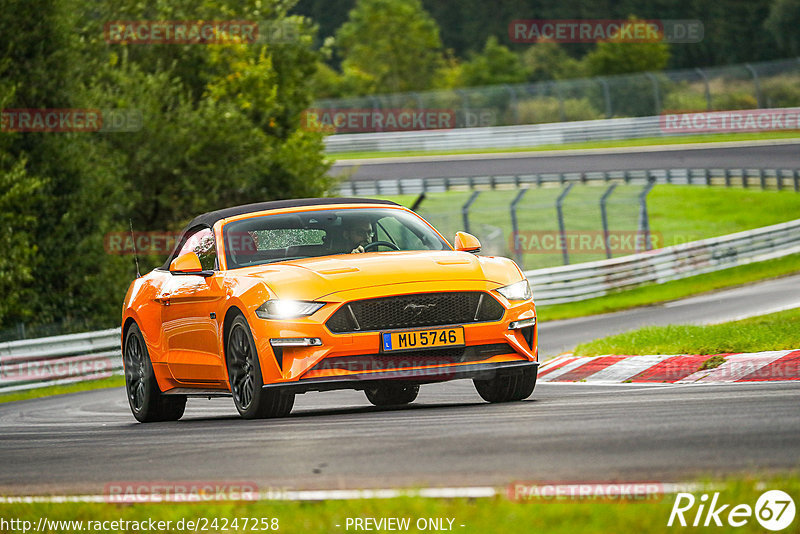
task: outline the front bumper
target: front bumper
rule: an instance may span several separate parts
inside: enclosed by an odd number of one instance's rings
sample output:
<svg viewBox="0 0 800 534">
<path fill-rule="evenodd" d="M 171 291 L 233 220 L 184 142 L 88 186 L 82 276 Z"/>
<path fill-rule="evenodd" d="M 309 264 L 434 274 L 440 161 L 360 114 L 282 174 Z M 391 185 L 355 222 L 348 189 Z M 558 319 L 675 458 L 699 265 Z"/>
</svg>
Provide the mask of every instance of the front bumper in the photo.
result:
<svg viewBox="0 0 800 534">
<path fill-rule="evenodd" d="M 396 383 L 419 384 L 438 382 L 460 379 L 490 379 L 504 373 L 522 371 L 528 369 L 538 370 L 539 363 L 527 361 L 510 361 L 505 362 L 433 367 L 414 369 L 391 370 L 379 372 L 359 373 L 335 376 L 307 378 L 291 383 L 276 383 L 263 385 L 265 389 L 279 388 L 287 392 L 296 393 L 303 393 L 311 391 L 325 391 L 345 389 L 364 390 L 376 382 L 392 381 Z"/>
<path fill-rule="evenodd" d="M 365 381 L 384 380 L 412 380 L 417 383 L 466 378 L 493 368 L 515 364 L 528 364 L 537 362 L 537 326 L 513 330 L 508 327 L 515 321 L 528 320 L 535 317 L 535 309 L 532 301 L 510 302 L 493 293 L 505 309 L 502 318 L 496 321 L 471 323 L 451 326 L 463 326 L 466 353 L 461 357 L 443 357 L 437 350 L 421 351 L 411 356 L 410 361 L 401 362 L 396 365 L 384 363 L 398 357 L 400 353 L 382 352 L 380 331 L 353 332 L 340 334 L 332 333 L 325 324 L 341 305 L 352 300 L 355 295 L 345 295 L 337 302 L 331 302 L 311 316 L 289 321 L 264 320 L 254 317 L 249 321 L 259 355 L 264 384 L 268 387 L 279 386 L 290 386 L 310 392 L 312 383 L 323 389 L 345 389 L 353 386 L 337 386 L 349 381 L 357 385 Z M 489 282 L 475 281 L 448 284 L 436 283 L 437 291 L 493 291 Z M 277 338 L 313 338 L 321 340 L 320 345 L 273 347 L 269 341 Z M 403 294 L 405 288 L 399 284 L 395 294 Z M 420 291 L 418 286 L 408 288 L 408 293 Z M 369 294 L 358 294 L 359 299 L 374 296 Z M 376 293 L 386 288 L 370 288 Z"/>
</svg>

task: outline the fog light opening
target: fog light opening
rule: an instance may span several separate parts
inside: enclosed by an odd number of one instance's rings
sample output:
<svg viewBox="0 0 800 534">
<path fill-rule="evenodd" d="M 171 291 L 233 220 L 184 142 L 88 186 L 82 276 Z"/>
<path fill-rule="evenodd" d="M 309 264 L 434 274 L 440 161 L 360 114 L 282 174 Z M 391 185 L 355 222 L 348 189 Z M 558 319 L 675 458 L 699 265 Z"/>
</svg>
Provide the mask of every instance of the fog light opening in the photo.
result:
<svg viewBox="0 0 800 534">
<path fill-rule="evenodd" d="M 535 326 L 536 322 L 536 317 L 516 321 L 512 321 L 509 325 L 509 330 L 513 330 L 522 329 L 528 327 Z"/>
</svg>

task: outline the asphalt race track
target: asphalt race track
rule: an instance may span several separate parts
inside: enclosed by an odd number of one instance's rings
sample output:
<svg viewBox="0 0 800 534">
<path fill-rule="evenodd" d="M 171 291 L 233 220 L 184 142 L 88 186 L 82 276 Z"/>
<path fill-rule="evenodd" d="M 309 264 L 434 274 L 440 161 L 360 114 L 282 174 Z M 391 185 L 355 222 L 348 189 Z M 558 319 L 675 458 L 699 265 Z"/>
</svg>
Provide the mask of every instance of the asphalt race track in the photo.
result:
<svg viewBox="0 0 800 534">
<path fill-rule="evenodd" d="M 230 399 L 190 399 L 184 419 L 175 423 L 137 424 L 130 414 L 122 389 L 102 390 L 0 405 L 0 493 L 9 494 L 68 492 L 102 494 L 106 483 L 142 481 L 235 481 L 256 483 L 262 491 L 270 487 L 291 489 L 503 485 L 515 480 L 556 481 L 684 481 L 704 475 L 759 474 L 800 470 L 800 385 L 793 383 L 689 385 L 640 385 L 539 384 L 530 400 L 495 406 L 482 401 L 468 380 L 422 387 L 419 399 L 408 408 L 387 410 L 372 407 L 359 391 L 312 393 L 299 396 L 290 418 L 252 422 L 239 419 Z M 659 309 L 671 310 L 674 321 L 713 322 L 749 310 L 797 302 L 800 277 L 791 277 L 686 300 L 668 306 L 542 325 L 541 340 L 543 347 L 578 341 L 607 331 L 667 320 Z M 790 289 L 795 293 L 782 303 L 768 300 Z M 774 295 L 760 301 L 759 294 Z"/>
<path fill-rule="evenodd" d="M 332 169 L 332 174 L 351 174 L 352 179 L 367 180 L 433 177 L 449 177 L 597 171 L 681 168 L 797 168 L 800 142 L 793 140 L 776 142 L 738 143 L 734 146 L 706 145 L 698 144 L 669 148 L 664 146 L 587 150 L 536 152 L 503 154 L 488 154 L 347 160 L 336 163 Z"/>
</svg>

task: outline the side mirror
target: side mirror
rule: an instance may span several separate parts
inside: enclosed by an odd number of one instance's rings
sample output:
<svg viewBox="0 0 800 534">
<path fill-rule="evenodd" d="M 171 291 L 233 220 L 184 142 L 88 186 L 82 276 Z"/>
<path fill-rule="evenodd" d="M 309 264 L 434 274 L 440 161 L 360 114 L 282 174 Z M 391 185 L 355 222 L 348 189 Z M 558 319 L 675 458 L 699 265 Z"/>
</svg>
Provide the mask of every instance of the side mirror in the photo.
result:
<svg viewBox="0 0 800 534">
<path fill-rule="evenodd" d="M 203 271 L 199 258 L 195 252 L 187 252 L 187 253 L 180 255 L 171 262 L 169 268 L 170 273 L 174 275 L 189 275 L 210 276 L 215 273 L 212 271 Z"/>
<path fill-rule="evenodd" d="M 481 246 L 479 240 L 474 236 L 468 233 L 462 232 L 457 232 L 455 236 L 454 247 L 457 251 L 463 251 L 475 254 L 480 252 Z"/>
</svg>

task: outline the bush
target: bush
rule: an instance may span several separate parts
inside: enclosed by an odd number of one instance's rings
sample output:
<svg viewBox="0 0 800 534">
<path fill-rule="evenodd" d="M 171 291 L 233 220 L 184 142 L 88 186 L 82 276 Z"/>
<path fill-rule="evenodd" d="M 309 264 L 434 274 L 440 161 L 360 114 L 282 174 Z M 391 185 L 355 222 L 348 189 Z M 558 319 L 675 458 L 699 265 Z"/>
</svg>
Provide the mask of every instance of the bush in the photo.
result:
<svg viewBox="0 0 800 534">
<path fill-rule="evenodd" d="M 800 81 L 799 77 L 777 76 L 770 79 L 762 81 L 761 86 L 765 107 L 795 107 L 800 106 Z"/>
<path fill-rule="evenodd" d="M 747 93 L 735 92 L 716 95 L 712 95 L 712 106 L 714 110 L 729 110 L 752 109 L 758 108 L 758 103 L 755 95 Z"/>
<path fill-rule="evenodd" d="M 677 91 L 668 93 L 664 100 L 663 107 L 664 111 L 703 111 L 707 110 L 707 101 L 705 95 L 692 92 L 680 92 Z"/>
<path fill-rule="evenodd" d="M 558 99 L 554 97 L 544 97 L 535 99 L 523 101 L 518 104 L 519 124 L 526 124 L 549 123 L 567 121 L 592 120 L 603 118 L 602 114 L 592 106 L 588 99 L 584 98 L 578 99 L 563 99 L 563 115 Z"/>
</svg>

